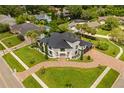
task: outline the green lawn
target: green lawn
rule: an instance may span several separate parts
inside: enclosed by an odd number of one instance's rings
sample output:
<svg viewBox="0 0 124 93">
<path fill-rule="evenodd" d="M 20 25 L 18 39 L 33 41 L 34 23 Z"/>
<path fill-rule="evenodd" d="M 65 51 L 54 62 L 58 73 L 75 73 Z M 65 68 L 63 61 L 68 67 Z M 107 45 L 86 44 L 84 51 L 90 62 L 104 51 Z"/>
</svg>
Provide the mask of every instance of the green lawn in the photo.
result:
<svg viewBox="0 0 124 93">
<path fill-rule="evenodd" d="M 49 86 L 47 87 L 54 88 L 62 88 L 66 87 L 81 88 L 87 88 L 91 86 L 97 78 L 103 71 L 105 68 L 106 67 L 101 67 L 86 69 L 74 68 L 65 67 L 61 68 L 48 68 L 44 70 L 43 69 L 38 71 L 38 72 L 35 73 Z"/>
<path fill-rule="evenodd" d="M 120 58 L 120 60 L 124 61 L 124 53 L 123 53 Z M 124 52 L 124 45 L 118 45 L 121 46 L 123 49 Z"/>
<path fill-rule="evenodd" d="M 97 40 L 93 40 L 86 38 L 82 37 L 82 39 L 87 41 L 90 42 L 92 42 L 95 46 L 99 40 L 107 43 L 109 46 L 108 50 L 102 51 L 104 50 L 97 49 L 100 51 L 108 55 L 115 57 L 119 52 L 119 48 L 106 39 L 101 38 L 97 38 Z"/>
<path fill-rule="evenodd" d="M 0 43 L 0 50 L 4 50 L 5 49 Z"/>
<path fill-rule="evenodd" d="M 60 24 L 58 27 L 62 28 L 60 27 L 68 28 L 69 22 L 63 24 Z"/>
<path fill-rule="evenodd" d="M 77 62 L 92 62 L 93 61 L 92 57 L 91 59 L 88 59 L 88 56 L 84 55 L 83 58 L 83 60 L 80 60 L 80 58 L 76 59 L 71 59 L 68 61 Z"/>
<path fill-rule="evenodd" d="M 106 35 L 110 33 L 110 31 L 103 30 L 101 29 L 97 29 L 96 35 L 97 34 L 102 35 Z"/>
<path fill-rule="evenodd" d="M 6 33 L 0 33 L 0 40 L 7 37 L 14 35 L 8 32 L 4 32 Z"/>
<path fill-rule="evenodd" d="M 46 61 L 46 60 L 43 54 L 36 50 L 37 49 L 30 48 L 30 46 L 26 46 L 24 47 L 19 49 L 13 52 L 22 60 L 22 61 L 30 67 L 31 67 L 41 62 Z"/>
<path fill-rule="evenodd" d="M 102 80 L 97 87 L 98 88 L 108 88 L 112 87 L 113 84 L 117 78 L 119 74 L 118 72 L 112 69 L 107 73 L 107 74 Z"/>
<path fill-rule="evenodd" d="M 120 60 L 124 61 L 124 53 L 123 53 L 120 58 Z M 124 50 L 124 49 L 123 48 L 123 50 Z"/>
<path fill-rule="evenodd" d="M 114 42 L 115 43 L 123 49 L 124 52 L 124 46 L 124 45 Z M 124 53 L 123 53 L 119 59 L 123 61 L 124 61 Z"/>
<path fill-rule="evenodd" d="M 20 72 L 25 70 L 23 66 L 9 53 L 7 55 L 6 53 L 3 57 L 6 61 L 9 66 L 10 66 L 12 70 L 16 69 L 17 72 Z"/>
<path fill-rule="evenodd" d="M 31 76 L 28 77 L 22 82 L 25 87 L 28 88 L 41 88 L 40 84 Z"/>
<path fill-rule="evenodd" d="M 21 43 L 22 41 L 16 36 L 15 36 L 8 38 L 1 41 L 8 47 L 12 47 Z"/>
</svg>

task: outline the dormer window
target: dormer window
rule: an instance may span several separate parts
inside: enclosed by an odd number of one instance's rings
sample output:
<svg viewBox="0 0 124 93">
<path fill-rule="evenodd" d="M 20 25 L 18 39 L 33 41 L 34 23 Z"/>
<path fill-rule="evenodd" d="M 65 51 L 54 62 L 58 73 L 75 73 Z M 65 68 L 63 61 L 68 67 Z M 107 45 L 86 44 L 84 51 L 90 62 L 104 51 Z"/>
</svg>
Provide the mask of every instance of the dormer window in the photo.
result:
<svg viewBox="0 0 124 93">
<path fill-rule="evenodd" d="M 49 48 L 50 49 L 51 49 L 50 45 Z"/>
</svg>

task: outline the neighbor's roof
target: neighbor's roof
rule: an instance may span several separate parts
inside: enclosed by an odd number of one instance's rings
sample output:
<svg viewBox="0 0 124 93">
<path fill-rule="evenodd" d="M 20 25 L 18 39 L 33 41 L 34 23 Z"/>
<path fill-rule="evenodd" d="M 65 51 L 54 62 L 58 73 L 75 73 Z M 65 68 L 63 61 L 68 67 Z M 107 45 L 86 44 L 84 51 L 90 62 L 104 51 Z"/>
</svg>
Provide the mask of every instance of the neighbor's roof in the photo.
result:
<svg viewBox="0 0 124 93">
<path fill-rule="evenodd" d="M 0 23 L 5 24 L 9 24 L 11 26 L 16 24 L 16 23 L 15 19 L 9 16 L 4 15 L 0 15 Z"/>
<path fill-rule="evenodd" d="M 76 19 L 72 20 L 76 23 L 83 22 L 88 22 L 88 20 L 78 19 Z"/>
<path fill-rule="evenodd" d="M 41 38 L 41 42 L 43 42 L 49 45 L 50 47 L 55 48 L 71 48 L 71 46 L 66 42 L 69 41 L 67 42 L 72 42 L 72 43 L 76 41 L 79 41 L 79 37 L 78 39 L 73 33 L 67 32 L 63 33 L 59 33 L 55 32 L 56 33 L 52 33 L 50 37 L 46 37 L 42 39 Z"/>
<path fill-rule="evenodd" d="M 29 31 L 36 30 L 36 31 L 40 31 L 41 28 L 35 25 L 36 24 L 28 23 L 22 23 L 24 24 L 15 25 L 11 27 L 13 29 L 11 30 L 16 30 L 22 33 L 23 34 L 24 34 Z"/>
<path fill-rule="evenodd" d="M 34 15 L 37 20 L 45 20 L 50 19 L 52 18 L 47 15 L 48 14 L 43 13 L 42 14 L 36 15 Z"/>
</svg>

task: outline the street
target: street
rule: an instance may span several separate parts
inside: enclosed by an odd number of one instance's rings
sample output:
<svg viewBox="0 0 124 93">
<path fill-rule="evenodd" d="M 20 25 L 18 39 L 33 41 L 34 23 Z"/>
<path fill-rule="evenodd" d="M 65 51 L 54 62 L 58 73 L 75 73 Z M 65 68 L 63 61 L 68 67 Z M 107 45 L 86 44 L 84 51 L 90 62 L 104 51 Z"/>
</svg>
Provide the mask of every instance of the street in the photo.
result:
<svg viewBox="0 0 124 93">
<path fill-rule="evenodd" d="M 1 56 L 0 59 L 0 88 L 22 88 L 23 86 L 22 85 L 16 78 L 10 70 L 7 65 L 4 61 L 4 60 Z"/>
</svg>

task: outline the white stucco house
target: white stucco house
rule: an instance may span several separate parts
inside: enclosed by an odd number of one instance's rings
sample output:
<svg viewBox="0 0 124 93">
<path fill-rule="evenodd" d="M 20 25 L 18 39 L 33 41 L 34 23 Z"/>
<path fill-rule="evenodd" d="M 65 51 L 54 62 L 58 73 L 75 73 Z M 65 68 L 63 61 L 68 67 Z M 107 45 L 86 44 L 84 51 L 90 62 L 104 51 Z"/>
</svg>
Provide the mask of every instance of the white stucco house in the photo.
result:
<svg viewBox="0 0 124 93">
<path fill-rule="evenodd" d="M 80 57 L 81 53 L 81 51 L 85 52 L 92 48 L 92 44 L 88 42 L 81 40 L 74 34 L 69 32 L 60 33 L 54 32 L 56 33 L 51 33 L 50 37 L 45 37 L 38 40 L 39 50 L 43 52 L 47 52 L 45 50 L 47 45 L 48 55 L 49 57 L 54 58 L 68 58 L 70 59 Z"/>
</svg>

